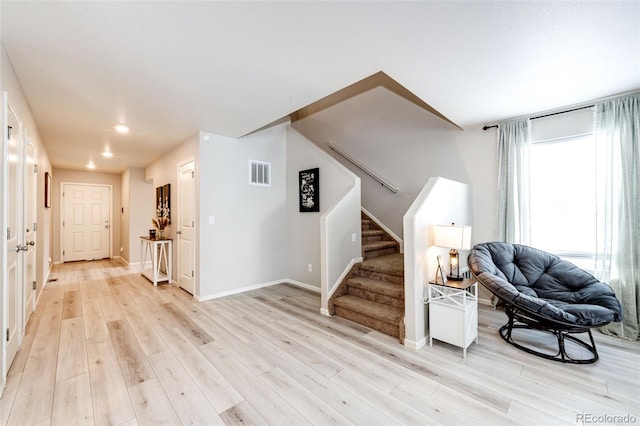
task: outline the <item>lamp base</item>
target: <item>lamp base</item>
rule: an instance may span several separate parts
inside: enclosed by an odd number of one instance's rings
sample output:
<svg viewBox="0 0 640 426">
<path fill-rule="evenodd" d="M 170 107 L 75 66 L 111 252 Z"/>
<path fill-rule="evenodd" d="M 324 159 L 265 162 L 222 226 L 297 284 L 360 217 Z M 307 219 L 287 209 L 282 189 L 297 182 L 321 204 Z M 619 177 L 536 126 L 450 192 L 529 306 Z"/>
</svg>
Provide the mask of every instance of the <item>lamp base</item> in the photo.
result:
<svg viewBox="0 0 640 426">
<path fill-rule="evenodd" d="M 464 277 L 460 276 L 459 277 L 447 275 L 447 280 L 456 281 L 463 281 L 464 279 Z"/>
</svg>

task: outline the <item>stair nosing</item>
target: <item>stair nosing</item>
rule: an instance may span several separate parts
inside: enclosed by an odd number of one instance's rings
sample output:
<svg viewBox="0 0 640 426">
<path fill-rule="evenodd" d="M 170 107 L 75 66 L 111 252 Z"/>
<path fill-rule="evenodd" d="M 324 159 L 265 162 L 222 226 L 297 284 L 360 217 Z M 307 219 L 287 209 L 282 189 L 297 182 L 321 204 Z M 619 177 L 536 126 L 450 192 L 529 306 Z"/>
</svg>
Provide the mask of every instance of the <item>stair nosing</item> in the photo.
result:
<svg viewBox="0 0 640 426">
<path fill-rule="evenodd" d="M 364 251 L 371 251 L 379 249 L 395 247 L 397 247 L 397 242 L 393 241 L 385 240 L 381 240 L 383 241 L 378 241 L 367 243 L 362 244 L 362 247 Z"/>
<path fill-rule="evenodd" d="M 351 278 L 347 281 L 347 285 L 351 285 L 353 282 L 362 284 L 360 285 L 355 285 L 354 287 L 365 290 L 370 292 L 399 299 L 401 298 L 404 299 L 404 287 L 403 285 L 390 282 L 361 276 Z M 385 292 L 376 291 L 381 287 L 387 287 L 391 292 Z M 388 293 L 392 292 L 395 293 L 401 293 L 399 297 Z M 369 285 L 375 286 L 372 288 L 366 286 Z"/>
<path fill-rule="evenodd" d="M 344 295 L 335 299 L 334 304 L 341 308 L 350 310 L 361 315 L 369 317 L 388 324 L 394 324 L 402 318 L 404 314 L 404 309 L 375 302 L 352 295 Z M 367 313 L 361 312 L 360 310 L 356 310 L 349 306 L 354 299 L 358 300 L 357 304 L 372 307 L 376 310 L 380 310 L 381 306 L 383 310 L 393 312 L 393 317 L 389 321 L 386 316 L 376 315 L 376 312 L 367 311 Z M 346 303 L 341 303 L 346 301 Z"/>
</svg>

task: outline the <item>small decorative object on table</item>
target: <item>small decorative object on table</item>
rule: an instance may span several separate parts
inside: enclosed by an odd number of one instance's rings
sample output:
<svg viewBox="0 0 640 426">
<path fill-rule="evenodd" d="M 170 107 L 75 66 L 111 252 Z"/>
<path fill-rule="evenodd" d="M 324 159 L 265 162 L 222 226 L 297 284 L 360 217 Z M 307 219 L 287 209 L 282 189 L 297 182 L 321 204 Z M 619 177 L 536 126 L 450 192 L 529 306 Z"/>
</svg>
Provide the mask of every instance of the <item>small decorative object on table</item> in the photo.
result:
<svg viewBox="0 0 640 426">
<path fill-rule="evenodd" d="M 149 232 L 149 238 L 151 239 L 155 239 L 156 237 L 156 229 L 150 229 Z"/>
</svg>

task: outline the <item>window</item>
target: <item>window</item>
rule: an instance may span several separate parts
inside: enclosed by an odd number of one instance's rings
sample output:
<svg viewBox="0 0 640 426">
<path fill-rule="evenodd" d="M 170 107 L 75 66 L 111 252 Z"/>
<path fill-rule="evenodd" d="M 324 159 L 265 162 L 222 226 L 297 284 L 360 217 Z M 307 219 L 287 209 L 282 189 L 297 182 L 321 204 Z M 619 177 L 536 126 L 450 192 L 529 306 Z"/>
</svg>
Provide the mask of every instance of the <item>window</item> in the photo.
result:
<svg viewBox="0 0 640 426">
<path fill-rule="evenodd" d="M 586 110 L 576 114 L 563 114 L 545 122 L 537 120 L 532 121 L 532 143 L 530 147 L 530 186 L 531 244 L 543 250 L 554 253 L 586 270 L 593 271 L 596 247 L 596 148 L 593 127 L 592 110 Z"/>
<path fill-rule="evenodd" d="M 249 183 L 253 185 L 264 186 L 270 186 L 270 163 L 263 162 L 251 160 L 249 162 Z"/>
</svg>

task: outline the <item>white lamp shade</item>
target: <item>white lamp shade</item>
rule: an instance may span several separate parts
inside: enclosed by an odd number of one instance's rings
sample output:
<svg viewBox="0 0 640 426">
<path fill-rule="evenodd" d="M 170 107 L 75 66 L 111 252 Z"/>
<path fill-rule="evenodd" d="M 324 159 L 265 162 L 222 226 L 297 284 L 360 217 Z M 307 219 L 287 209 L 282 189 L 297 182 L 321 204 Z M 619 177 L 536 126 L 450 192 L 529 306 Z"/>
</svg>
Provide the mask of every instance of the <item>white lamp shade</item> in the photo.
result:
<svg viewBox="0 0 640 426">
<path fill-rule="evenodd" d="M 435 225 L 433 229 L 434 245 L 441 247 L 454 249 L 469 250 L 471 247 L 471 226 L 441 225 Z"/>
</svg>

